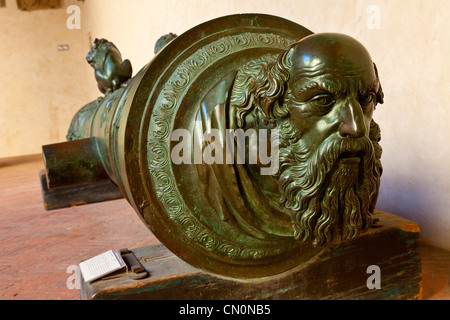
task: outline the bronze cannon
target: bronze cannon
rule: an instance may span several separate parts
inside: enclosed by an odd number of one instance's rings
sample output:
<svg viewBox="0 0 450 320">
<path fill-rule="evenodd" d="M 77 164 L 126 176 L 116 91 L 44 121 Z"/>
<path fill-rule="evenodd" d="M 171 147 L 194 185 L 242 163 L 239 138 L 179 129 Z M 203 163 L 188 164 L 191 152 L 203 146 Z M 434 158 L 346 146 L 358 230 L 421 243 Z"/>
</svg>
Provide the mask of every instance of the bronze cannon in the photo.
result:
<svg viewBox="0 0 450 320">
<path fill-rule="evenodd" d="M 97 41 L 88 58 L 95 69 L 100 90 L 106 95 L 82 108 L 72 122 L 68 136 L 69 142 L 44 147 L 49 189 L 102 180 L 112 180 L 147 226 L 168 249 L 193 266 L 221 275 L 243 278 L 270 276 L 300 267 L 331 246 L 354 239 L 372 225 L 381 172 L 380 130 L 372 117 L 376 105 L 384 101 L 376 67 L 366 49 L 353 38 L 339 34 L 316 34 L 293 22 L 268 15 L 244 14 L 219 18 L 200 25 L 170 40 L 141 71 L 132 78 L 129 63 L 122 60 L 117 49 L 107 41 Z"/>
</svg>

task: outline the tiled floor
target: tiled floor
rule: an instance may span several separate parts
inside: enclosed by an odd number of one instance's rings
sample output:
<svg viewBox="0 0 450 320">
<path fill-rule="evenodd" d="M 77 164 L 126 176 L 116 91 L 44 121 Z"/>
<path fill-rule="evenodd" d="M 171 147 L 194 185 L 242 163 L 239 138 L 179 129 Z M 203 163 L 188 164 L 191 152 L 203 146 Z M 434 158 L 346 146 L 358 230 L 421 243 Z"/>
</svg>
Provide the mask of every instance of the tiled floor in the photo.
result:
<svg viewBox="0 0 450 320">
<path fill-rule="evenodd" d="M 154 244 L 159 242 L 147 229 L 124 199 L 53 211 L 44 211 L 38 173 L 43 167 L 42 155 L 16 158 L 0 159 L 0 299 L 6 300 L 17 299 L 29 300 L 43 299 L 47 300 L 62 299 L 79 299 L 79 291 L 75 289 L 68 289 L 74 285 L 71 266 L 75 265 L 81 260 L 92 257 L 110 249 L 133 248 Z M 422 251 L 423 295 L 425 299 L 450 299 L 450 252 L 423 244 Z"/>
</svg>

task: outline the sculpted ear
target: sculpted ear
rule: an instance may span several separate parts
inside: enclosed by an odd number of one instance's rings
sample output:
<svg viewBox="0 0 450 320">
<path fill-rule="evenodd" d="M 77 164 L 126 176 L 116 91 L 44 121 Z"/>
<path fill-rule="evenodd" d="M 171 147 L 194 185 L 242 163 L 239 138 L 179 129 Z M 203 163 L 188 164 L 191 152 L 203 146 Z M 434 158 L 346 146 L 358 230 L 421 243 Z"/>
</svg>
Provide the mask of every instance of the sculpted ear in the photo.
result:
<svg viewBox="0 0 450 320">
<path fill-rule="evenodd" d="M 375 63 L 373 63 L 376 76 L 377 80 L 379 84 L 379 88 L 376 94 L 377 102 L 377 103 L 382 104 L 384 103 L 384 95 L 381 84 L 380 79 L 379 81 L 378 71 Z"/>
</svg>

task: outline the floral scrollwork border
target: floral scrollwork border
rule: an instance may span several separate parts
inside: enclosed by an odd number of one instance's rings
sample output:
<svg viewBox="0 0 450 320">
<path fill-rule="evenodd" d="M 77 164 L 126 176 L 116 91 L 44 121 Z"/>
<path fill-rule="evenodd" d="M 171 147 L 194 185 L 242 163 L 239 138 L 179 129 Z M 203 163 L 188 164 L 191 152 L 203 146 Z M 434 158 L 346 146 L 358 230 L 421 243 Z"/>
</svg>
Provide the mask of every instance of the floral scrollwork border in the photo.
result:
<svg viewBox="0 0 450 320">
<path fill-rule="evenodd" d="M 176 114 L 181 98 L 200 72 L 216 61 L 230 54 L 251 48 L 269 48 L 284 49 L 293 42 L 273 33 L 254 33 L 248 32 L 243 34 L 225 36 L 199 49 L 180 64 L 161 90 L 150 119 L 149 130 L 147 138 L 149 170 L 153 178 L 157 196 L 167 212 L 170 219 L 181 227 L 187 237 L 199 244 L 209 251 L 213 251 L 233 259 L 258 259 L 277 255 L 286 249 L 275 247 L 268 248 L 260 247 L 248 247 L 220 237 L 197 220 L 183 200 L 179 192 L 170 163 L 170 139 Z"/>
</svg>

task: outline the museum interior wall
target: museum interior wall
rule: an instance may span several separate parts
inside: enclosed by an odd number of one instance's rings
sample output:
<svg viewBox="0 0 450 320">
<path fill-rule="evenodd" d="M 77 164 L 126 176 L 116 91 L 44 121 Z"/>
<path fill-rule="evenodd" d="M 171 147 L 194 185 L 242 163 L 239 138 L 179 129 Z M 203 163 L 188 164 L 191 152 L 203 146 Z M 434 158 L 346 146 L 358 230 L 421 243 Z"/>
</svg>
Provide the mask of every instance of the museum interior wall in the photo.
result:
<svg viewBox="0 0 450 320">
<path fill-rule="evenodd" d="M 337 2 L 330 0 L 269 0 L 247 1 L 235 0 L 221 1 L 199 0 L 180 1 L 132 0 L 104 0 L 64 1 L 61 9 L 42 10 L 34 12 L 22 12 L 15 8 L 15 0 L 6 0 L 7 6 L 0 9 L 0 73 L 4 83 L 0 96 L 0 158 L 40 153 L 42 145 L 63 141 L 72 117 L 77 110 L 100 95 L 95 83 L 93 70 L 84 59 L 94 38 L 106 38 L 116 44 L 124 58 L 132 62 L 135 75 L 152 57 L 155 42 L 161 35 L 171 32 L 179 34 L 205 21 L 228 14 L 251 12 L 265 13 L 280 16 L 298 23 L 315 32 L 338 32 L 354 36 L 367 47 L 377 65 L 385 96 L 385 103 L 377 108 L 374 117 L 381 127 L 384 171 L 381 181 L 381 192 L 378 203 L 379 209 L 413 220 L 419 224 L 423 241 L 450 251 L 450 216 L 447 211 L 450 206 L 450 166 L 450 148 L 446 145 L 450 134 L 450 110 L 445 104 L 450 92 L 448 57 L 450 53 L 450 2 L 445 0 L 390 1 L 386 0 L 345 0 Z M 69 16 L 66 9 L 71 3 L 81 8 L 81 29 L 67 29 L 66 22 Z M 70 51 L 57 51 L 57 45 L 70 44 Z"/>
<path fill-rule="evenodd" d="M 6 0 L 6 7 L 0 8 L 1 31 L 0 36 L 0 71 L 3 87 L 0 91 L 0 157 L 7 157 L 39 153 L 42 145 L 48 142 L 52 143 L 61 141 L 64 137 L 73 114 L 88 100 L 93 98 L 92 94 L 96 94 L 86 82 L 89 77 L 90 66 L 86 63 L 84 57 L 90 46 L 82 30 L 69 30 L 66 26 L 67 15 L 65 8 L 30 11 L 18 11 L 15 0 Z M 70 51 L 58 51 L 58 45 L 69 45 Z"/>
</svg>

